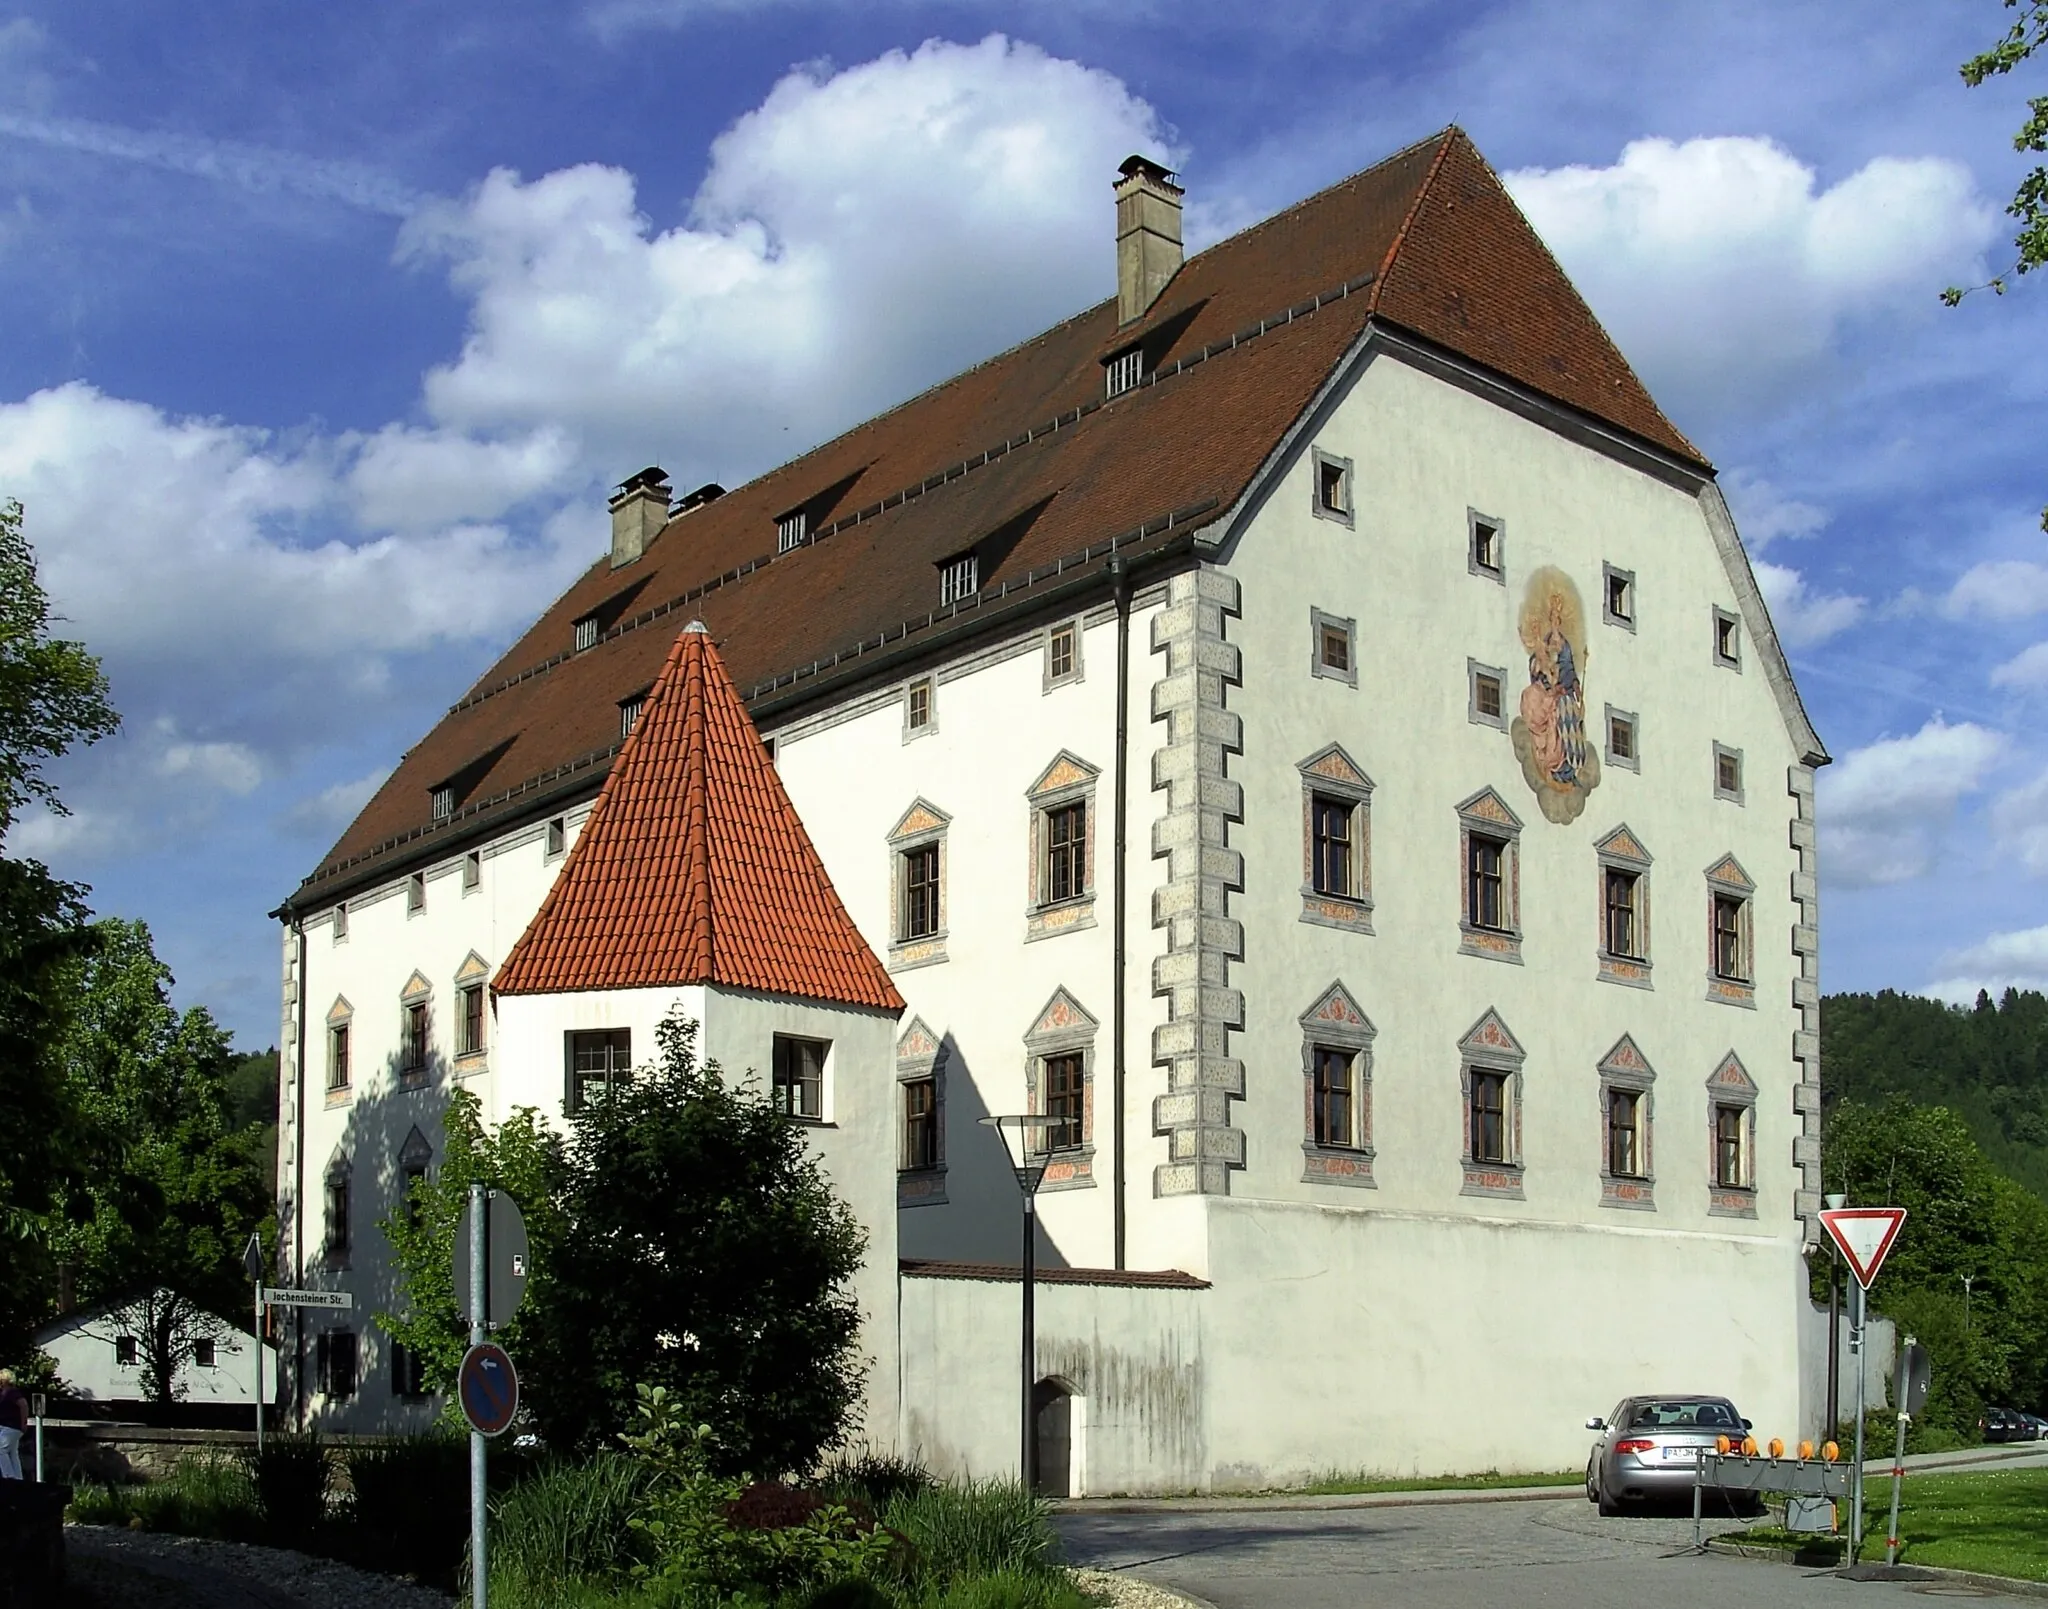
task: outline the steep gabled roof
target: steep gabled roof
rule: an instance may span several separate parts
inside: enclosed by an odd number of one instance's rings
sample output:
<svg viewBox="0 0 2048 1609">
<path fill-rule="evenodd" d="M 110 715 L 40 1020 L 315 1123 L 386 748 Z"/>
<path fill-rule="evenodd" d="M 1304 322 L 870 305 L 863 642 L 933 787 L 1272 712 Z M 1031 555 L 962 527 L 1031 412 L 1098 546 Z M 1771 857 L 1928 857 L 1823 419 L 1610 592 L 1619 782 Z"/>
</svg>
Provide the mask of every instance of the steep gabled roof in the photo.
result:
<svg viewBox="0 0 2048 1609">
<path fill-rule="evenodd" d="M 680 633 L 559 877 L 493 980 L 500 995 L 716 984 L 900 1012 L 904 1002 L 845 910 L 704 628 L 695 623 Z"/>
<path fill-rule="evenodd" d="M 893 655 L 995 630 L 1058 587 L 1100 572 L 1112 548 L 1129 562 L 1168 552 L 1236 503 L 1369 325 L 1394 326 L 1707 477 L 1712 470 L 1658 408 L 1470 141 L 1451 128 L 1189 259 L 1141 321 L 1119 328 L 1113 297 L 710 503 L 672 519 L 639 560 L 616 571 L 601 557 L 408 755 L 289 903 L 306 909 L 561 796 L 585 793 L 616 757 L 616 703 L 651 680 L 680 621 L 702 617 L 751 702 L 874 675 Z M 940 608 L 936 564 L 973 543 L 981 553 L 981 591 L 960 608 Z M 1138 342 L 1150 375 L 1136 390 L 1105 400 L 1103 361 Z M 813 541 L 776 555 L 775 520 L 797 506 L 810 510 Z M 597 647 L 573 653 L 573 622 L 596 613 L 607 628 Z M 429 790 L 456 779 L 454 815 L 434 821 Z"/>
</svg>

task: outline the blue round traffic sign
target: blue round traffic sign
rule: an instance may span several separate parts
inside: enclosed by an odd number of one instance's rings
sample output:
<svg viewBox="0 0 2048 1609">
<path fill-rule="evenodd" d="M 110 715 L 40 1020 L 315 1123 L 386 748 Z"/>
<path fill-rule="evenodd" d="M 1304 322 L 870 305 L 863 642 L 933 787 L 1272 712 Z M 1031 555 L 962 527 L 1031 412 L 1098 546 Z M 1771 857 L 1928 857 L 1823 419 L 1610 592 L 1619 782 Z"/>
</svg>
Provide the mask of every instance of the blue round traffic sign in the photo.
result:
<svg viewBox="0 0 2048 1609">
<path fill-rule="evenodd" d="M 519 1393 L 517 1373 L 506 1351 L 495 1343 L 485 1342 L 471 1346 L 462 1361 L 458 1376 L 458 1396 L 463 1414 L 473 1429 L 486 1436 L 497 1436 L 508 1428 L 517 1412 Z"/>
</svg>

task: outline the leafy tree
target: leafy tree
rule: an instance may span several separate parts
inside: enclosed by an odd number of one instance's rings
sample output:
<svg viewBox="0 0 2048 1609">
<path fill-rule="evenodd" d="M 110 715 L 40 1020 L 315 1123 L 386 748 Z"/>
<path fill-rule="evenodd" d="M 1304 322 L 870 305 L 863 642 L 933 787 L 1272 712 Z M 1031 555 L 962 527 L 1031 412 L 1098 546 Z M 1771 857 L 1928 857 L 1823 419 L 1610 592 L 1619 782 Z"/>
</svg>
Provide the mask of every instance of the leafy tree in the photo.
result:
<svg viewBox="0 0 2048 1609">
<path fill-rule="evenodd" d="M 1967 84 L 1974 89 L 1993 77 L 2007 75 L 2048 44 L 2048 0 L 2003 0 L 2004 7 L 2017 15 L 2005 34 L 1993 47 L 1964 63 L 1959 71 Z M 2048 167 L 2037 166 L 2021 180 L 2007 211 L 2021 224 L 2014 243 L 2018 255 L 2012 272 L 2023 274 L 2048 263 Z M 2048 95 L 2029 98 L 2029 116 L 2012 138 L 2015 151 L 2048 154 Z M 1951 287 L 1943 293 L 1943 300 L 1953 307 L 1968 293 L 1961 288 Z M 2001 295 L 2006 287 L 2003 277 L 1990 280 L 1988 288 Z"/>
<path fill-rule="evenodd" d="M 97 943 L 65 979 L 71 1010 L 58 1051 L 78 1125 L 78 1174 L 62 1194 L 47 1235 L 55 1253 L 75 1268 L 83 1301 L 119 1303 L 118 1322 L 139 1338 L 145 1392 L 159 1403 L 174 1400 L 193 1341 L 222 1333 L 216 1313 L 238 1313 L 248 1297 L 242 1259 L 247 1237 L 271 1218 L 271 1183 L 246 1126 L 237 1126 L 229 1103 L 228 1074 L 235 1061 L 227 1035 L 200 1006 L 179 1014 L 169 1001 L 170 970 L 155 956 L 145 924 L 108 919 L 92 925 Z"/>
</svg>

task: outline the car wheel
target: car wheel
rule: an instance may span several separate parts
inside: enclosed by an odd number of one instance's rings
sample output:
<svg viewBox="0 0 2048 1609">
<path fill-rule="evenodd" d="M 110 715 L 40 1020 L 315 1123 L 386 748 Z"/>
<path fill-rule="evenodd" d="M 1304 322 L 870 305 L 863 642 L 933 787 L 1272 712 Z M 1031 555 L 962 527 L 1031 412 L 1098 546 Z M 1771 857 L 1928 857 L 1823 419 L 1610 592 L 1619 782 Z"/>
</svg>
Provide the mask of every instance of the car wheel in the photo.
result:
<svg viewBox="0 0 2048 1609">
<path fill-rule="evenodd" d="M 1585 1486 L 1585 1494 L 1588 1501 L 1597 1504 L 1600 1496 L 1598 1486 L 1595 1461 L 1589 1460 L 1587 1468 Z"/>
<path fill-rule="evenodd" d="M 1609 1518 L 1620 1516 L 1624 1512 L 1622 1504 L 1609 1498 L 1604 1488 L 1596 1487 L 1595 1499 L 1597 1510 L 1600 1516 Z"/>
</svg>

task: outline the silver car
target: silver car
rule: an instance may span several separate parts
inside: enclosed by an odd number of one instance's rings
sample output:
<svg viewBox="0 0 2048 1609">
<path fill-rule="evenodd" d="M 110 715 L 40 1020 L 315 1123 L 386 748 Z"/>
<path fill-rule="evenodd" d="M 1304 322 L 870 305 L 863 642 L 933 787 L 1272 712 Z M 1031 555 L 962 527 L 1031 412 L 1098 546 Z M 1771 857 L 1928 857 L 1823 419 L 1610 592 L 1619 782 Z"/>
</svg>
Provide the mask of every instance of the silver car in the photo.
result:
<svg viewBox="0 0 2048 1609">
<path fill-rule="evenodd" d="M 1628 1506 L 1657 1500 L 1690 1499 L 1701 1451 L 1712 1451 L 1722 1435 L 1738 1445 L 1751 1426 L 1726 1398 L 1680 1394 L 1626 1398 L 1606 1417 L 1586 1420 L 1586 1428 L 1600 1433 L 1587 1465 L 1586 1494 L 1604 1516 L 1619 1514 Z"/>
</svg>

